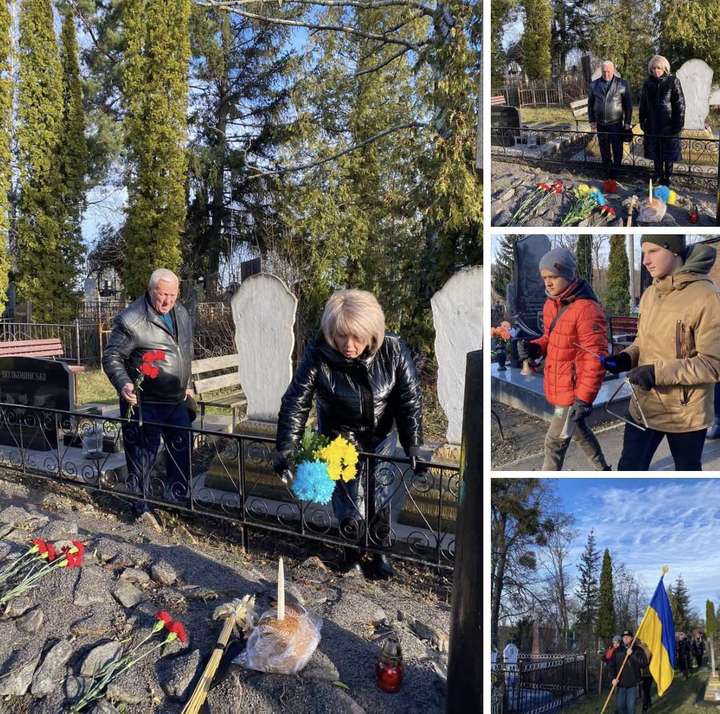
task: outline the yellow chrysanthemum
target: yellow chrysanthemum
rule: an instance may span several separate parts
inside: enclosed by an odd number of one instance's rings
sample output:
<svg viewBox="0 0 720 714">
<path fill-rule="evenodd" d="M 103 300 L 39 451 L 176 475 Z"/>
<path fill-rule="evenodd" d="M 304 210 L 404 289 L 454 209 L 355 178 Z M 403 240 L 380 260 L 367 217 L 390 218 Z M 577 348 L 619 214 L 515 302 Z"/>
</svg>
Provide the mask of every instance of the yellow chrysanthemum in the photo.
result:
<svg viewBox="0 0 720 714">
<path fill-rule="evenodd" d="M 337 436 L 330 444 L 314 453 L 315 458 L 324 461 L 327 465 L 330 478 L 335 481 L 340 480 L 347 482 L 355 478 L 357 471 L 358 453 L 356 447 L 341 436 Z"/>
<path fill-rule="evenodd" d="M 587 184 L 579 184 L 576 188 L 578 195 L 583 196 L 589 193 L 591 189 Z"/>
</svg>

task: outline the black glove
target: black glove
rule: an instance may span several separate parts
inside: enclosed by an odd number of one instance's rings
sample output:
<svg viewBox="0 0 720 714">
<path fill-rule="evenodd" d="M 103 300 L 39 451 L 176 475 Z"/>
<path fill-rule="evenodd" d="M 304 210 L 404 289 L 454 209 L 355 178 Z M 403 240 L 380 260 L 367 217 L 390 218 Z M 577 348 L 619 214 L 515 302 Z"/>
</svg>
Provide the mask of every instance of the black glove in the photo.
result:
<svg viewBox="0 0 720 714">
<path fill-rule="evenodd" d="M 655 372 L 654 365 L 650 364 L 637 367 L 629 371 L 626 378 L 633 384 L 640 386 L 644 390 L 649 390 L 655 387 Z"/>
<path fill-rule="evenodd" d="M 519 360 L 522 361 L 529 359 L 534 359 L 539 357 L 542 355 L 542 351 L 539 345 L 533 343 L 527 340 L 519 340 L 517 343 L 517 351 Z"/>
<path fill-rule="evenodd" d="M 294 478 L 288 459 L 292 452 L 283 452 L 275 451 L 272 455 L 272 466 L 273 470 L 279 477 L 282 482 L 287 485 L 287 484 L 291 483 Z"/>
<path fill-rule="evenodd" d="M 428 466 L 422 464 L 418 464 L 418 459 L 420 452 L 419 447 L 413 446 L 408 449 L 407 455 L 410 461 L 410 469 L 416 474 L 425 474 L 428 470 Z"/>
<path fill-rule="evenodd" d="M 591 404 L 579 399 L 576 399 L 571 411 L 572 412 L 570 417 L 573 422 L 579 422 L 587 418 L 591 414 L 593 407 Z"/>
<path fill-rule="evenodd" d="M 626 352 L 621 352 L 615 355 L 600 356 L 599 359 L 603 368 L 614 374 L 618 374 L 621 372 L 626 372 L 632 368 L 632 357 Z"/>
</svg>

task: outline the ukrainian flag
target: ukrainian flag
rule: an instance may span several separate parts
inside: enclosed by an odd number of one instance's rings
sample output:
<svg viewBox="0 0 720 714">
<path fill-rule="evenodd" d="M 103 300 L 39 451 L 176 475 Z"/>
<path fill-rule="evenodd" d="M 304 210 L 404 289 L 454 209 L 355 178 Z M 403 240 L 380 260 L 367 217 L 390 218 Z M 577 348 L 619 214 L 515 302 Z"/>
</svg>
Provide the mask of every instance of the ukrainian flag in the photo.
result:
<svg viewBox="0 0 720 714">
<path fill-rule="evenodd" d="M 658 695 L 662 696 L 672 682 L 675 663 L 675 632 L 671 608 L 662 576 L 636 635 L 636 637 L 646 644 L 652 656 L 649 667 L 651 674 L 657 685 Z"/>
</svg>

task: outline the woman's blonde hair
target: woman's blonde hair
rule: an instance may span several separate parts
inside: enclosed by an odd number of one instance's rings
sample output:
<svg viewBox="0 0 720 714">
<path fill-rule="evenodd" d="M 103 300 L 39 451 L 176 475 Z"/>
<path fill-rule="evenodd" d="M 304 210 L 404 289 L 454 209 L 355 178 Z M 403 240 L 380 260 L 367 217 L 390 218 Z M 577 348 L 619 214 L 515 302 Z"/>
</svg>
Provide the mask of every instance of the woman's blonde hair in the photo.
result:
<svg viewBox="0 0 720 714">
<path fill-rule="evenodd" d="M 334 338 L 339 334 L 354 335 L 368 343 L 371 353 L 376 353 L 383 343 L 385 334 L 385 319 L 383 311 L 375 296 L 367 291 L 352 289 L 336 291 L 328 300 L 325 306 L 321 322 L 321 329 L 328 344 L 335 346 Z"/>
<path fill-rule="evenodd" d="M 653 65 L 660 65 L 663 69 L 665 74 L 669 75 L 671 70 L 669 62 L 666 58 L 660 55 L 654 55 L 650 60 L 648 64 L 648 74 L 653 75 Z"/>
</svg>

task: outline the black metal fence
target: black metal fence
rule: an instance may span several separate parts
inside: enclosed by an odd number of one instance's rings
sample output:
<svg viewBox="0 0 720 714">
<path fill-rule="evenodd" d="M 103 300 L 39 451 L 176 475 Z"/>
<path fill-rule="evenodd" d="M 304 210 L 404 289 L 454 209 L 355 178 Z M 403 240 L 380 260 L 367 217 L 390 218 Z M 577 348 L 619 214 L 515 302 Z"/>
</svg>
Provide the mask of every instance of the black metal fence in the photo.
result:
<svg viewBox="0 0 720 714">
<path fill-rule="evenodd" d="M 339 524 L 331 506 L 299 501 L 271 468 L 274 440 L 266 436 L 224 433 L 178 427 L 166 428 L 161 447 L 159 433 L 163 426 L 147 423 L 139 430 L 136 422 L 84 413 L 0 403 L 0 469 L 83 487 L 94 492 L 108 493 L 133 502 L 143 500 L 152 505 L 233 523 L 240 529 L 244 544 L 252 530 L 295 536 L 305 540 L 384 553 L 400 559 L 432 565 L 441 571 L 453 569 L 459 475 L 457 467 L 426 462 L 413 473 L 406 458 L 361 453 L 357 479 L 358 495 L 352 496 L 352 483 L 337 482 L 337 496 L 345 500 L 348 513 Z"/>
<path fill-rule="evenodd" d="M 494 159 L 520 160 L 528 163 L 553 167 L 561 166 L 569 168 L 600 169 L 602 166 L 596 133 L 591 131 L 557 127 L 543 128 L 493 126 L 491 130 L 492 155 Z M 673 178 L 686 180 L 693 184 L 714 192 L 718 189 L 718 165 L 720 158 L 720 139 L 682 137 L 680 141 L 682 158 L 674 164 Z M 648 176 L 652 173 L 653 161 L 644 157 L 644 136 L 634 135 L 632 141 L 625 144 L 625 153 L 620 171 L 629 174 L 643 174 Z M 667 136 L 657 139 L 671 141 L 676 138 Z"/>
<path fill-rule="evenodd" d="M 495 86 L 492 90 L 492 96 L 502 96 L 504 101 L 505 105 L 517 107 L 528 106 L 567 106 L 570 102 L 587 96 L 587 85 L 580 81 L 537 81 L 539 82 L 517 83 L 513 82 Z"/>
<path fill-rule="evenodd" d="M 492 682 L 492 714 L 537 714 L 561 711 L 574 701 L 588 692 L 587 654 L 572 655 L 521 655 L 516 663 L 507 663 L 500 660 L 493 665 Z"/>
</svg>

